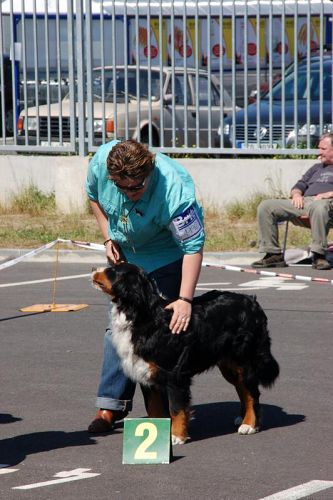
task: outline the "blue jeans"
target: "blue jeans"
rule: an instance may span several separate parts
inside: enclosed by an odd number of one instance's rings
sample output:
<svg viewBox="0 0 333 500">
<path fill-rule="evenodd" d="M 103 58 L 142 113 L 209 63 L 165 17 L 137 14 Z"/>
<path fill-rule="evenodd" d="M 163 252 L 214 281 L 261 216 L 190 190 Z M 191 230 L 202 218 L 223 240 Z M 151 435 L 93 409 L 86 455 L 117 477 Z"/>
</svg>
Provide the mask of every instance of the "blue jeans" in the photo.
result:
<svg viewBox="0 0 333 500">
<path fill-rule="evenodd" d="M 114 410 L 129 411 L 132 409 L 132 400 L 134 395 L 136 384 L 123 373 L 119 357 L 112 343 L 111 338 L 112 332 L 110 328 L 111 323 L 111 319 L 104 338 L 103 359 L 100 381 L 97 395 L 96 406 L 98 408 Z M 148 275 L 154 279 L 160 292 L 170 300 L 174 300 L 178 297 L 180 288 L 182 271 L 182 259 L 158 269 Z M 110 317 L 111 315 L 111 306 L 110 308 Z"/>
</svg>

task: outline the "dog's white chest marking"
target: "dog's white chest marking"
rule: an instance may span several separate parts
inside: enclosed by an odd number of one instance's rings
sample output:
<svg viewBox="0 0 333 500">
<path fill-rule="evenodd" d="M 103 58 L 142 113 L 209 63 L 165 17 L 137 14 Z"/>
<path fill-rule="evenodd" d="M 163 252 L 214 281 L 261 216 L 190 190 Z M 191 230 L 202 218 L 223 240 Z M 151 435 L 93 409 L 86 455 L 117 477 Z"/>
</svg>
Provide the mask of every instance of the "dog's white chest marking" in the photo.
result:
<svg viewBox="0 0 333 500">
<path fill-rule="evenodd" d="M 112 309 L 112 342 L 116 349 L 121 360 L 124 373 L 131 379 L 144 385 L 152 385 L 150 368 L 149 364 L 135 354 L 131 338 L 131 322 L 128 321 L 123 313 L 118 311 L 117 307 L 115 305 Z"/>
</svg>

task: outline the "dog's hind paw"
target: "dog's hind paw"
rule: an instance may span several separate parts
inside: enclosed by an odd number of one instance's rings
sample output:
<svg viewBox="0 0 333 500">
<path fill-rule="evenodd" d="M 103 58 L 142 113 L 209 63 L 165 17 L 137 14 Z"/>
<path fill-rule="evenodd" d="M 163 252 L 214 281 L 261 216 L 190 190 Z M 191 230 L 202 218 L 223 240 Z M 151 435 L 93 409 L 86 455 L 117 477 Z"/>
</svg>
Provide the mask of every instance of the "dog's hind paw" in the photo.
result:
<svg viewBox="0 0 333 500">
<path fill-rule="evenodd" d="M 242 424 L 238 429 L 238 434 L 245 435 L 253 434 L 258 432 L 260 430 L 257 428 L 255 428 L 247 424 Z"/>
<path fill-rule="evenodd" d="M 183 444 L 185 444 L 189 437 L 183 437 L 172 435 L 172 445 Z"/>
</svg>

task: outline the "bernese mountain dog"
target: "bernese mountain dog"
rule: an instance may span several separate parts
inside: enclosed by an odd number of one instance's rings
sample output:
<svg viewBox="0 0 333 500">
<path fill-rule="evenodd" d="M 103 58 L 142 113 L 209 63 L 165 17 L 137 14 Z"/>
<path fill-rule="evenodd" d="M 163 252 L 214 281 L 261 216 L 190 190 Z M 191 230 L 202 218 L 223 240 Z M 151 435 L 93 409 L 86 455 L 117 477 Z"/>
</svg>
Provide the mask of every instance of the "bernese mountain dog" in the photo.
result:
<svg viewBox="0 0 333 500">
<path fill-rule="evenodd" d="M 123 262 L 106 268 L 100 268 L 92 272 L 93 285 L 110 296 L 113 305 L 112 312 L 112 341 L 121 359 L 124 372 L 133 380 L 153 389 L 151 393 L 156 394 L 156 389 L 166 390 L 169 403 L 169 410 L 172 421 L 172 444 L 183 444 L 188 438 L 188 425 L 191 414 L 190 407 L 191 394 L 190 389 L 192 377 L 213 367 L 217 366 L 227 381 L 234 385 L 241 403 L 241 416 L 236 419 L 239 434 L 253 434 L 259 430 L 259 385 L 271 388 L 279 373 L 279 365 L 271 353 L 270 346 L 271 342 L 267 328 L 267 319 L 263 310 L 254 297 L 238 293 L 214 291 L 210 291 L 194 298 L 190 323 L 186 331 L 178 335 L 172 334 L 169 327 L 172 311 L 165 309 L 167 302 L 159 293 L 155 284 L 143 270 L 130 263 Z M 150 416 L 161 417 L 152 410 Z"/>
</svg>

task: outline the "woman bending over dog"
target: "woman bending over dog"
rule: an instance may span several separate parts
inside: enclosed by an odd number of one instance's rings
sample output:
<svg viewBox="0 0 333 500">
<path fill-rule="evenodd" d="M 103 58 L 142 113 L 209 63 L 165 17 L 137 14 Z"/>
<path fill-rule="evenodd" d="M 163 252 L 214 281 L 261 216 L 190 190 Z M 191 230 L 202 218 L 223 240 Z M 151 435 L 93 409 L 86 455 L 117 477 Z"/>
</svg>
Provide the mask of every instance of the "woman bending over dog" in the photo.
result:
<svg viewBox="0 0 333 500">
<path fill-rule="evenodd" d="M 86 184 L 86 188 L 92 209 L 104 239 L 107 260 L 112 264 L 125 260 L 141 267 L 154 279 L 159 290 L 170 302 L 167 307 L 173 311 L 170 323 L 170 334 L 179 334 L 187 329 L 191 317 L 192 307 L 192 300 L 201 269 L 203 244 L 205 239 L 202 210 L 196 199 L 194 183 L 187 171 L 176 161 L 160 153 L 154 155 L 143 145 L 133 140 L 127 140 L 123 142 L 113 141 L 100 147 L 90 162 Z M 123 419 L 132 408 L 135 385 L 123 372 L 120 360 L 111 340 L 111 317 L 104 339 L 104 347 L 102 368 L 96 403 L 98 412 L 87 430 L 92 433 L 102 433 L 112 431 L 115 422 Z M 144 387 L 143 392 L 148 415 L 152 417 L 169 414 L 166 405 L 167 397 Z"/>
</svg>

